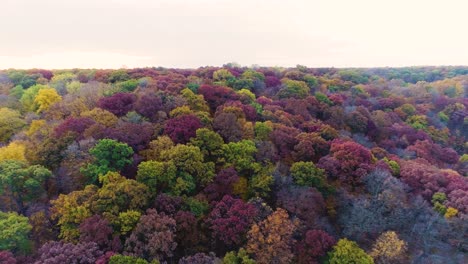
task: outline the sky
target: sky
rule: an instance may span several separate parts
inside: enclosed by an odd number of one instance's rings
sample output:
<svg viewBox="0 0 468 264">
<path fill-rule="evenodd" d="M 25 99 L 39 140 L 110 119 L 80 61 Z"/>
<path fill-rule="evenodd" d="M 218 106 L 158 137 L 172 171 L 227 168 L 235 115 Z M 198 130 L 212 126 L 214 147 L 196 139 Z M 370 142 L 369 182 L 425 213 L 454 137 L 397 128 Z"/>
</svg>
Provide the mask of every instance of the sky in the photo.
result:
<svg viewBox="0 0 468 264">
<path fill-rule="evenodd" d="M 468 65 L 468 0 L 236 0 L 22 0 L 0 0 L 0 69 L 15 68 L 44 68 L 51 69 L 80 68 L 163 67 L 194 68 L 204 66 L 219 66 L 231 62 L 246 66 L 294 66 L 298 64 L 313 67 L 368 67 L 438 65 Z"/>
</svg>

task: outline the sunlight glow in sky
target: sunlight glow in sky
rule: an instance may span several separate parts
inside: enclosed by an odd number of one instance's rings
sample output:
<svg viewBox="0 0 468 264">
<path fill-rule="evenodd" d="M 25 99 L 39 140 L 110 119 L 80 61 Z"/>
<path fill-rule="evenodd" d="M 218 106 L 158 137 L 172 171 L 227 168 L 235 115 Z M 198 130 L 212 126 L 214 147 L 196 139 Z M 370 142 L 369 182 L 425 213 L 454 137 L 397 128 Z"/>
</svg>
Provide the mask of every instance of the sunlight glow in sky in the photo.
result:
<svg viewBox="0 0 468 264">
<path fill-rule="evenodd" d="M 211 65 L 217 66 L 230 62 L 235 62 L 247 66 L 255 64 L 267 66 L 294 66 L 298 64 L 314 67 L 358 67 L 436 65 L 468 65 L 468 48 L 467 19 L 468 1 L 463 0 L 287 0 L 100 0 L 0 0 L 0 69 L 11 68 L 107 68 L 158 66 L 187 68 Z"/>
</svg>

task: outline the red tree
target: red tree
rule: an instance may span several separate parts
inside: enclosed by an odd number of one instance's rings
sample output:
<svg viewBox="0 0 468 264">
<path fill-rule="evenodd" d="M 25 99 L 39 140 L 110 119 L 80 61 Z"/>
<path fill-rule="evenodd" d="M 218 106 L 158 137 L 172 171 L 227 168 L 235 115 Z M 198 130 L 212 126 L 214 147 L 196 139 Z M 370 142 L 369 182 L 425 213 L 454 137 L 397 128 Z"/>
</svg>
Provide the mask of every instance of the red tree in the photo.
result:
<svg viewBox="0 0 468 264">
<path fill-rule="evenodd" d="M 245 202 L 240 199 L 235 199 L 228 195 L 225 195 L 222 200 L 215 204 L 206 221 L 212 233 L 212 237 L 220 241 L 228 246 L 239 245 L 245 240 L 245 236 L 256 214 L 256 210 L 254 206 Z"/>
<path fill-rule="evenodd" d="M 135 101 L 136 101 L 136 96 L 132 93 L 117 93 L 113 95 L 112 96 L 100 98 L 98 102 L 98 106 L 103 109 L 107 110 L 112 113 L 119 117 L 124 115 L 126 114 L 133 109 Z"/>
<path fill-rule="evenodd" d="M 167 121 L 165 125 L 164 132 L 171 138 L 174 143 L 180 143 L 184 144 L 188 142 L 191 138 L 196 136 L 196 130 L 202 127 L 202 123 L 196 116 L 192 115 L 183 115 L 171 119 Z"/>
</svg>

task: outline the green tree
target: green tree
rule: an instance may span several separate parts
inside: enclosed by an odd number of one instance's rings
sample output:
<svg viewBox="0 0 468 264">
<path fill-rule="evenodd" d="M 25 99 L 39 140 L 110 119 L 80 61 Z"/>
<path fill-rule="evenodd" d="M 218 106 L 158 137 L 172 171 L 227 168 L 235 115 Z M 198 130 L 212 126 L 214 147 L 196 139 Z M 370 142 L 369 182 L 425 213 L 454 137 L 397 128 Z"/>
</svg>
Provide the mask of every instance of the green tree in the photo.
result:
<svg viewBox="0 0 468 264">
<path fill-rule="evenodd" d="M 89 177 L 89 183 L 95 183 L 100 175 L 103 175 L 110 171 L 120 172 L 126 165 L 130 165 L 133 160 L 132 156 L 134 152 L 133 153 L 133 149 L 126 144 L 110 139 L 101 139 L 94 147 L 90 149 L 89 153 L 94 157 L 94 161 L 92 163 L 81 169 L 82 173 Z"/>
<path fill-rule="evenodd" d="M 75 191 L 65 195 L 61 193 L 57 199 L 51 201 L 51 219 L 57 220 L 57 224 L 60 228 L 60 232 L 59 237 L 67 241 L 76 241 L 80 234 L 78 228 L 81 223 L 86 219 L 92 216 L 90 200 L 96 194 L 98 187 L 94 185 L 88 185 L 83 190 Z"/>
<path fill-rule="evenodd" d="M 132 256 L 126 256 L 118 254 L 117 254 L 115 255 L 114 255 L 110 258 L 108 263 L 111 264 L 159 264 L 159 261 L 155 260 L 154 260 L 151 262 L 149 262 L 144 259 Z"/>
<path fill-rule="evenodd" d="M 198 147 L 204 156 L 206 160 L 216 162 L 223 152 L 222 149 L 224 142 L 221 136 L 217 133 L 209 129 L 205 128 L 201 128 L 196 131 L 196 137 L 192 138 L 190 144 Z"/>
<path fill-rule="evenodd" d="M 45 89 L 49 89 L 51 88 L 45 85 L 38 84 L 33 86 L 32 86 L 25 90 L 20 99 L 20 103 L 22 104 L 23 108 L 26 112 L 34 111 L 38 108 L 34 101 L 36 97 L 40 90 Z"/>
<path fill-rule="evenodd" d="M 240 248 L 238 252 L 232 251 L 227 253 L 224 257 L 222 261 L 223 264 L 256 264 L 255 260 L 251 259 L 248 254 L 246 250 L 242 248 Z"/>
<path fill-rule="evenodd" d="M 90 202 L 91 203 L 90 207 L 93 213 L 101 214 L 113 224 L 117 224 L 119 215 L 121 212 L 125 212 L 130 210 L 141 211 L 147 204 L 149 196 L 148 188 L 143 184 L 131 179 L 127 179 L 116 172 L 109 172 L 101 177 L 100 175 L 100 180 L 103 185 L 100 189 L 98 189 L 95 195 L 91 197 Z"/>
<path fill-rule="evenodd" d="M 301 81 L 286 79 L 282 79 L 283 86 L 276 95 L 280 98 L 306 98 L 309 93 L 310 89 L 308 85 L 305 82 Z"/>
<path fill-rule="evenodd" d="M 339 240 L 337 244 L 334 246 L 332 251 L 328 255 L 329 258 L 327 264 L 355 264 L 357 263 L 362 264 L 373 264 L 374 262 L 373 258 L 370 256 L 363 250 L 358 246 L 356 242 L 344 238 Z"/>
<path fill-rule="evenodd" d="M 47 169 L 39 165 L 28 166 L 25 162 L 16 160 L 5 160 L 0 163 L 0 194 L 8 194 L 16 204 L 18 211 L 22 212 L 24 209 L 24 204 L 38 198 L 45 193 L 44 184 L 46 180 L 52 176 L 51 172 Z"/>
<path fill-rule="evenodd" d="M 167 162 L 153 161 L 146 161 L 139 164 L 136 179 L 140 182 L 145 184 L 149 189 L 152 194 L 155 195 L 158 188 L 165 190 L 174 187 L 175 181 L 176 179 L 177 169 L 172 161 Z"/>
<path fill-rule="evenodd" d="M 325 170 L 316 167 L 313 162 L 308 162 L 300 161 L 302 162 L 297 162 L 292 165 L 290 169 L 291 174 L 296 184 L 301 186 L 305 186 L 316 187 L 317 189 L 321 189 L 325 187 L 326 183 Z"/>
<path fill-rule="evenodd" d="M 0 211 L 0 250 L 9 250 L 14 252 L 19 251 L 17 252 L 25 253 L 29 251 L 31 245 L 29 240 L 28 235 L 32 228 L 28 222 L 28 218 L 21 215 L 19 215 L 15 212 L 10 212 L 8 213 Z"/>
<path fill-rule="evenodd" d="M 193 177 L 197 183 L 203 186 L 212 181 L 215 175 L 215 166 L 213 162 L 204 162 L 204 157 L 199 147 L 187 145 L 179 144 L 174 147 L 167 150 L 161 152 L 161 157 L 163 157 L 163 161 L 172 161 L 178 170 L 178 176 L 180 177 L 175 180 L 183 185 L 190 182 L 188 178 Z M 186 179 L 182 182 L 184 177 Z"/>
<path fill-rule="evenodd" d="M 141 212 L 133 210 L 123 212 L 119 213 L 118 220 L 118 226 L 120 227 L 120 231 L 122 235 L 125 235 L 131 232 L 136 226 L 141 216 Z"/>
<path fill-rule="evenodd" d="M 256 172 L 260 170 L 261 166 L 255 162 L 254 155 L 257 151 L 255 144 L 252 140 L 244 140 L 237 142 L 231 142 L 222 146 L 225 162 L 227 167 L 232 166 L 241 174 L 242 172 L 246 173 L 251 172 Z"/>
<path fill-rule="evenodd" d="M 23 128 L 26 124 L 26 123 L 21 117 L 21 115 L 18 111 L 7 108 L 0 108 L 0 142 L 5 142 L 9 140 L 13 134 L 17 132 Z"/>
</svg>

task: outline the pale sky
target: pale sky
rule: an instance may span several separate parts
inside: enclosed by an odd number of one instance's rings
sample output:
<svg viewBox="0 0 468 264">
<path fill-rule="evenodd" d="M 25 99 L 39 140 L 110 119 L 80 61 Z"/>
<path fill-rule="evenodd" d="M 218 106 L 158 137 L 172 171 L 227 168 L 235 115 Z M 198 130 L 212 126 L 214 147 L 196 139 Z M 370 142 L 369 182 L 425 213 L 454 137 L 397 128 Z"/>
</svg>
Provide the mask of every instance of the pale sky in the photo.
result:
<svg viewBox="0 0 468 264">
<path fill-rule="evenodd" d="M 0 0 L 0 69 L 11 68 L 111 68 L 156 66 L 186 68 L 205 66 L 218 66 L 230 62 L 236 62 L 242 65 L 285 66 L 305 65 L 311 67 L 357 67 L 443 65 L 468 65 L 468 0 L 233 0 Z"/>
</svg>

